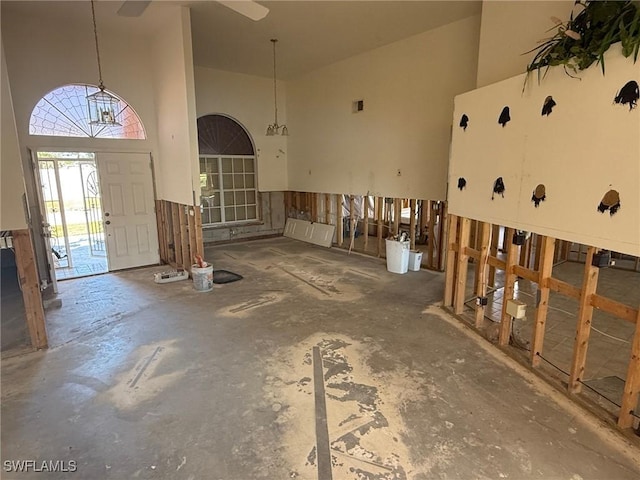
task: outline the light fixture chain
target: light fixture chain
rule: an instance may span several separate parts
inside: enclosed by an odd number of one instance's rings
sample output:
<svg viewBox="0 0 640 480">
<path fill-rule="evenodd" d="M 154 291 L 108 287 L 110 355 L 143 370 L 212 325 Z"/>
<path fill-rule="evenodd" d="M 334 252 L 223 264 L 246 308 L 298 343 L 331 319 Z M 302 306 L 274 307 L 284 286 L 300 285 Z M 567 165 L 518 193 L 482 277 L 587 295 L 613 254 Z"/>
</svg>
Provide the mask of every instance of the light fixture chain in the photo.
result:
<svg viewBox="0 0 640 480">
<path fill-rule="evenodd" d="M 277 85 L 276 81 L 277 77 L 276 72 L 276 47 L 277 39 L 272 39 L 273 47 L 273 59 L 274 81 L 274 104 L 275 122 L 274 126 L 278 129 L 277 110 Z"/>
<path fill-rule="evenodd" d="M 91 0 L 92 16 L 93 20 L 94 38 L 95 38 L 96 52 L 98 66 L 99 76 L 99 86 L 101 90 L 104 90 L 101 67 L 100 56 L 99 51 L 98 38 L 96 20 L 94 2 L 94 0 Z"/>
</svg>

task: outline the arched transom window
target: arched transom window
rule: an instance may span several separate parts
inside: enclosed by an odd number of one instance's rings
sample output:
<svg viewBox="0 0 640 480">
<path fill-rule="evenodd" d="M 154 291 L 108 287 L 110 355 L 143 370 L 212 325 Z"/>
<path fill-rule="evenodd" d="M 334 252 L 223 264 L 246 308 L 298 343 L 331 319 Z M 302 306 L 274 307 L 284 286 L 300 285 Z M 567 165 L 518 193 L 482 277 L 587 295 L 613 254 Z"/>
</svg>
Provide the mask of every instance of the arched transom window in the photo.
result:
<svg viewBox="0 0 640 480">
<path fill-rule="evenodd" d="M 258 220 L 258 195 L 256 181 L 256 160 L 253 144 L 248 134 L 242 126 L 234 120 L 224 115 L 206 115 L 197 120 L 200 163 L 201 204 L 203 212 L 203 224 L 214 225 L 254 221 Z"/>
<path fill-rule="evenodd" d="M 99 91 L 97 87 L 89 85 L 71 84 L 56 89 L 41 98 L 32 111 L 29 124 L 29 134 L 34 135 L 98 138 L 125 139 L 145 139 L 146 135 L 141 119 L 130 105 L 118 96 L 111 92 L 109 93 L 119 99 L 115 114 L 116 125 L 90 124 L 87 96 Z"/>
</svg>

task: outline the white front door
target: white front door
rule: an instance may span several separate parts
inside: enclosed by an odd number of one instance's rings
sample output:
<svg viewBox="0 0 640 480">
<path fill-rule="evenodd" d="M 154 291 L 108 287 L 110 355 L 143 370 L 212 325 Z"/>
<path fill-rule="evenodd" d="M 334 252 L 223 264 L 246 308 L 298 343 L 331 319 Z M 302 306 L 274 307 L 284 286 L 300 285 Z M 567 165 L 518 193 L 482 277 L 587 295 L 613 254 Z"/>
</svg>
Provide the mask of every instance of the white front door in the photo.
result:
<svg viewBox="0 0 640 480">
<path fill-rule="evenodd" d="M 153 185 L 150 155 L 137 153 L 96 153 L 102 196 L 108 262 L 110 271 L 159 263 L 159 250 L 156 221 Z"/>
</svg>

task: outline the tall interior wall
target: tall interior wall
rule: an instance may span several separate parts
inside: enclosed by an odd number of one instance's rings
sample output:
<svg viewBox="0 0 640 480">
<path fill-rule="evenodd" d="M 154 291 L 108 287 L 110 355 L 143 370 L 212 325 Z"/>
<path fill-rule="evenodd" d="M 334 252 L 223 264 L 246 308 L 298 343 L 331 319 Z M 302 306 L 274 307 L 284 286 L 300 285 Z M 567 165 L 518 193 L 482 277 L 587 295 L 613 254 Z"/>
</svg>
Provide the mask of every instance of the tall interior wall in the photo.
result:
<svg viewBox="0 0 640 480">
<path fill-rule="evenodd" d="M 473 16 L 356 56 L 291 80 L 287 84 L 287 111 L 291 135 L 288 140 L 288 190 L 312 192 L 364 194 L 406 198 L 445 199 L 446 173 L 454 95 L 474 88 L 476 79 L 478 38 L 480 27 L 480 16 Z M 357 100 L 364 100 L 364 110 L 354 114 L 352 103 Z"/>
</svg>

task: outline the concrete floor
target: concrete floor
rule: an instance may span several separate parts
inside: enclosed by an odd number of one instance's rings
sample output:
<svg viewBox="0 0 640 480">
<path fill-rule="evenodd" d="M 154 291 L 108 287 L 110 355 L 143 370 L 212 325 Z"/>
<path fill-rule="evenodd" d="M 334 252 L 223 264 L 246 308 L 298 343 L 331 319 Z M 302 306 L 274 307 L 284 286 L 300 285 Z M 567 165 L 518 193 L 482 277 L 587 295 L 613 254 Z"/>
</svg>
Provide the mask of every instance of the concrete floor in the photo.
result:
<svg viewBox="0 0 640 480">
<path fill-rule="evenodd" d="M 548 387 L 524 375 L 513 362 L 496 353 L 433 304 L 442 298 L 443 274 L 424 271 L 398 275 L 387 273 L 381 260 L 279 238 L 217 247 L 205 252 L 215 269 L 231 270 L 244 276 L 240 282 L 216 286 L 211 293 L 196 293 L 188 282 L 156 285 L 151 274 L 164 269 L 157 267 L 60 282 L 62 308 L 48 313 L 51 350 L 2 359 L 2 461 L 25 459 L 78 462 L 76 474 L 3 473 L 2 478 L 165 479 L 315 479 L 331 468 L 335 480 L 386 480 L 448 478 L 488 478 L 637 479 L 640 475 L 640 453 Z"/>
</svg>

